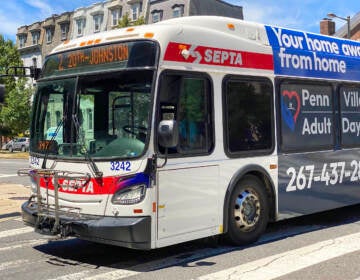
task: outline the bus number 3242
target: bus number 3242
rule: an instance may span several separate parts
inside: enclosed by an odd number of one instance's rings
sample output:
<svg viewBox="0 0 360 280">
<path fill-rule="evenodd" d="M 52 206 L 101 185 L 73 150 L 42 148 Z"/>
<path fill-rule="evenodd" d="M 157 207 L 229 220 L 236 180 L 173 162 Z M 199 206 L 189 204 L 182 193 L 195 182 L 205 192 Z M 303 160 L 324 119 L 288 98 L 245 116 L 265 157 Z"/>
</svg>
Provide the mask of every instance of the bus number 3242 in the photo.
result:
<svg viewBox="0 0 360 280">
<path fill-rule="evenodd" d="M 360 161 L 354 160 L 350 164 L 350 170 L 347 170 L 346 166 L 347 166 L 346 162 L 340 162 L 324 163 L 323 166 L 318 169 L 315 168 L 315 165 L 310 165 L 300 166 L 298 170 L 293 167 L 288 168 L 286 172 L 291 178 L 286 188 L 286 192 L 290 192 L 298 190 L 311 189 L 313 182 L 321 182 L 325 184 L 325 186 L 334 185 L 343 183 L 344 179 L 350 178 L 350 182 L 355 182 L 360 180 Z"/>
</svg>

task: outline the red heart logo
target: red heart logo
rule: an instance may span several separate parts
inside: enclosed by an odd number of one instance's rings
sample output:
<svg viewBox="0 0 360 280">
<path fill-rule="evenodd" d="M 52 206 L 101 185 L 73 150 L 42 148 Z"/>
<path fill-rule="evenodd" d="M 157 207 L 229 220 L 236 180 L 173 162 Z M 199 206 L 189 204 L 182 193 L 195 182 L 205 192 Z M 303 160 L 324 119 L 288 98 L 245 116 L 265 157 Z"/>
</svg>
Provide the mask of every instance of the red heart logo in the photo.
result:
<svg viewBox="0 0 360 280">
<path fill-rule="evenodd" d="M 294 98 L 296 99 L 297 107 L 295 113 L 293 117 L 294 119 L 294 123 L 296 123 L 297 118 L 300 112 L 300 98 L 297 92 L 295 91 L 290 91 L 284 90 L 282 93 L 283 96 L 287 96 L 290 101 L 293 97 Z"/>
</svg>

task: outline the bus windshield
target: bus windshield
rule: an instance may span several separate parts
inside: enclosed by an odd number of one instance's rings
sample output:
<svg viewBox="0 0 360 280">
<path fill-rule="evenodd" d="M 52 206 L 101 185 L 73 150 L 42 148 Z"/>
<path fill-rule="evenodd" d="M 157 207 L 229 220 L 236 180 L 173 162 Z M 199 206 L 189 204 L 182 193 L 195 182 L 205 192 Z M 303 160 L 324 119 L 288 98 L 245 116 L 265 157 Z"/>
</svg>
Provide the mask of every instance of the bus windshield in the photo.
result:
<svg viewBox="0 0 360 280">
<path fill-rule="evenodd" d="M 149 124 L 151 113 L 151 93 L 153 74 L 153 70 L 130 70 L 92 75 L 38 82 L 38 89 L 35 100 L 31 133 L 31 151 L 37 153 L 44 154 L 54 157 L 81 157 L 90 156 L 94 158 L 114 157 L 119 158 L 130 158 L 137 157 L 143 154 L 149 135 Z"/>
</svg>

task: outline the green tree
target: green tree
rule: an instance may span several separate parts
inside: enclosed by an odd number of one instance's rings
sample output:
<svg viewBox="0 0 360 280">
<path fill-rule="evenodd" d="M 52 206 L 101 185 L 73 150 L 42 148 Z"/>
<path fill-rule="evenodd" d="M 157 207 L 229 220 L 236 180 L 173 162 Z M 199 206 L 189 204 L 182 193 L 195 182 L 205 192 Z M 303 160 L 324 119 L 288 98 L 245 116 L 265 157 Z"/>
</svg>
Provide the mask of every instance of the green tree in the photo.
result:
<svg viewBox="0 0 360 280">
<path fill-rule="evenodd" d="M 130 13 L 125 13 L 119 21 L 119 23 L 117 27 L 118 28 L 122 28 L 130 26 L 131 22 L 131 20 L 129 14 Z"/>
<path fill-rule="evenodd" d="M 119 25 L 118 23 L 117 28 L 122 28 L 132 26 L 136 26 L 145 24 L 145 18 L 142 16 L 137 19 L 137 20 L 132 22 L 130 18 L 129 13 L 125 13 L 121 19 L 119 21 Z"/>
<path fill-rule="evenodd" d="M 22 66 L 22 61 L 19 53 L 15 45 L 11 40 L 6 40 L 0 33 L 0 84 L 5 84 L 5 103 L 0 105 L 0 135 L 11 136 L 27 131 L 29 129 L 30 117 L 30 99 L 32 88 L 26 86 L 25 79 L 21 78 L 20 79 L 13 77 L 1 77 L 1 74 L 5 74 L 6 69 L 13 66 Z M 11 74 L 10 70 L 9 74 Z"/>
<path fill-rule="evenodd" d="M 144 25 L 145 23 L 145 18 L 142 16 L 140 17 L 132 24 L 137 26 L 140 25 Z"/>
<path fill-rule="evenodd" d="M 30 99 L 34 89 L 27 84 L 25 79 L 18 79 L 14 88 L 10 89 L 5 99 L 5 103 L 1 110 L 0 115 L 0 122 L 2 125 L 2 127 L 13 135 L 16 135 L 28 131 L 30 126 L 30 111 L 31 103 Z"/>
<path fill-rule="evenodd" d="M 8 67 L 15 66 L 22 66 L 22 61 L 19 53 L 13 42 L 10 40 L 5 40 L 5 39 L 0 33 L 0 74 L 5 74 L 5 72 Z M 8 91 L 12 88 L 15 87 L 16 81 L 14 77 L 3 77 L 1 78 L 0 79 L 0 83 L 5 84 L 6 88 L 6 91 Z"/>
</svg>

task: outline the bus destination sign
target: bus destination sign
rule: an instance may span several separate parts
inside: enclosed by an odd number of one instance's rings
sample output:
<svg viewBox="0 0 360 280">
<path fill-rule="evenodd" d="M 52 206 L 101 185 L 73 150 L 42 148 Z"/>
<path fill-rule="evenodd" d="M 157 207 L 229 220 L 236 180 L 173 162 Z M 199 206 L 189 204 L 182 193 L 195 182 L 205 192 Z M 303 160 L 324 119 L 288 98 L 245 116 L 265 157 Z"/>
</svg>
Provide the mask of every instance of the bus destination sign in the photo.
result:
<svg viewBox="0 0 360 280">
<path fill-rule="evenodd" d="M 155 43 L 151 41 L 131 41 L 127 42 L 115 43 L 104 45 L 87 47 L 87 48 L 72 50 L 51 55 L 46 59 L 42 73 L 42 78 L 47 77 L 72 74 L 95 72 L 112 69 L 121 69 L 139 67 L 152 67 L 156 64 L 155 60 L 157 51 L 157 47 Z"/>
<path fill-rule="evenodd" d="M 108 45 L 90 48 L 57 54 L 57 58 L 58 56 L 57 70 L 61 71 L 73 68 L 95 65 L 100 65 L 117 62 L 123 62 L 128 60 L 129 56 L 129 48 L 128 44 L 117 44 L 113 45 Z"/>
</svg>

